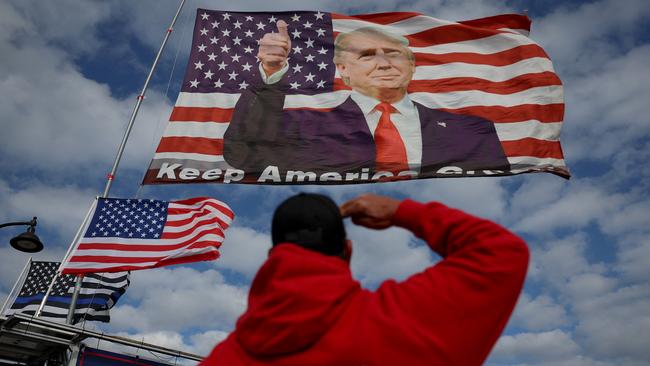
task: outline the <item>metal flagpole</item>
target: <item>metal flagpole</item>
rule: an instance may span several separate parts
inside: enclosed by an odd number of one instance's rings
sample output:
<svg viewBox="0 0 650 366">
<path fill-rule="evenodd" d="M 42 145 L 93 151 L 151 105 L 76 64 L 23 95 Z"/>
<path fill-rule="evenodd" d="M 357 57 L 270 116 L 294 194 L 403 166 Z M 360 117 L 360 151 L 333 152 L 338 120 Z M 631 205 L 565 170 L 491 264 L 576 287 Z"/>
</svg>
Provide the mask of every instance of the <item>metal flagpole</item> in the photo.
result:
<svg viewBox="0 0 650 366">
<path fill-rule="evenodd" d="M 124 150 L 133 125 L 141 104 L 145 96 L 148 85 L 162 53 L 171 34 L 174 26 L 179 15 L 186 0 L 181 0 L 177 11 L 170 25 L 167 30 L 166 34 L 155 58 L 153 64 L 144 84 L 142 91 L 137 97 L 137 101 L 129 121 L 126 130 L 119 148 L 113 165 L 111 171 L 108 176 L 105 188 L 102 197 L 108 197 L 109 192 Z"/>
<path fill-rule="evenodd" d="M 141 104 L 144 99 L 147 88 L 164 49 L 179 15 L 183 7 L 186 0 L 181 0 L 178 8 L 167 31 L 143 86 L 142 90 L 138 96 L 136 103 L 128 123 L 122 140 L 118 148 L 117 154 L 110 173 L 108 174 L 105 188 L 101 197 L 104 198 L 108 197 L 111 187 L 123 153 L 128 139 L 138 113 Z M 76 299 L 81 286 L 83 276 L 79 275 L 76 279 L 75 292 L 74 291 L 68 314 L 68 324 L 71 324 L 71 314 L 74 313 L 76 305 Z"/>
<path fill-rule="evenodd" d="M 51 291 L 57 279 L 59 278 L 62 267 L 69 257 L 71 253 L 79 239 L 90 217 L 96 206 L 97 202 L 97 198 L 95 198 L 74 237 L 62 261 L 53 278 L 35 315 L 36 317 L 40 316 Z"/>
<path fill-rule="evenodd" d="M 0 311 L 0 315 L 3 315 L 5 311 L 7 306 L 11 300 L 18 285 L 18 284 L 25 275 L 27 270 L 31 267 L 32 257 L 30 257 L 28 261 L 27 261 L 15 283 L 8 295 Z"/>
</svg>

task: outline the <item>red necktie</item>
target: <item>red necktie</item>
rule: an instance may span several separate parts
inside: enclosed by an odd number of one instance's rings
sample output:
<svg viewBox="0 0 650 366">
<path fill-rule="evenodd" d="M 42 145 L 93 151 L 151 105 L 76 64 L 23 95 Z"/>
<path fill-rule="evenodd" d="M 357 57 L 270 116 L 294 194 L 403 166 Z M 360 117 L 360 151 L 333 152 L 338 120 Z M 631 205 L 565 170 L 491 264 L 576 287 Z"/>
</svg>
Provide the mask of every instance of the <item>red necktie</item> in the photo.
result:
<svg viewBox="0 0 650 366">
<path fill-rule="evenodd" d="M 397 111 L 393 106 L 385 102 L 381 102 L 374 108 L 382 113 L 374 134 L 374 138 L 376 147 L 376 171 L 389 171 L 396 175 L 401 171 L 408 171 L 408 166 L 405 146 L 399 132 L 390 119 L 390 114 Z"/>
</svg>

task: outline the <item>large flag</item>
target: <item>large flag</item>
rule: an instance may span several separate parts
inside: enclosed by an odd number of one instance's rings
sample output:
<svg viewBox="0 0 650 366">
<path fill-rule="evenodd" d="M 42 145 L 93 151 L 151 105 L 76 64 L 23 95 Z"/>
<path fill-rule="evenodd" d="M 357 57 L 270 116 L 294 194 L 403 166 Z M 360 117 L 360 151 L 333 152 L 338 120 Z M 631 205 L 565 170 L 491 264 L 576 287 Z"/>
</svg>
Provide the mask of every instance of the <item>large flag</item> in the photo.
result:
<svg viewBox="0 0 650 366">
<path fill-rule="evenodd" d="M 109 322 L 110 318 L 109 311 L 115 304 L 128 287 L 129 283 L 129 274 L 125 272 L 119 273 L 107 273 L 87 274 L 83 279 L 73 318 L 73 324 L 83 320 Z M 32 261 L 26 276 L 22 280 L 22 285 L 11 306 L 2 315 L 10 315 L 16 313 L 22 313 L 30 315 L 34 315 L 38 309 L 46 292 L 60 265 L 59 262 Z M 45 319 L 58 322 L 66 320 L 74 289 L 76 275 L 61 275 L 56 281 L 50 293 L 40 316 Z"/>
<path fill-rule="evenodd" d="M 76 273 L 113 272 L 144 269 L 176 264 L 217 259 L 219 255 L 218 249 L 224 239 L 224 231 L 228 228 L 234 217 L 232 210 L 224 203 L 212 198 L 201 197 L 169 202 L 145 199 L 130 199 L 98 198 L 92 210 L 91 219 L 87 221 L 83 230 L 84 234 L 75 245 L 73 252 L 63 264 L 62 273 L 69 274 Z"/>
<path fill-rule="evenodd" d="M 564 112 L 563 87 L 546 52 L 529 37 L 530 19 L 523 15 L 508 14 L 468 21 L 452 22 L 416 13 L 385 13 L 350 16 L 333 13 L 305 12 L 244 13 L 198 9 L 189 60 L 182 87 L 168 124 L 144 179 L 144 184 L 203 182 L 277 184 L 343 184 L 390 180 L 393 175 L 415 178 L 504 175 L 532 172 L 549 172 L 569 178 L 559 139 Z M 387 84 L 403 77 L 408 84 L 406 99 L 392 102 L 391 120 L 404 141 L 402 145 L 382 158 L 378 132 L 384 113 L 372 104 L 383 101 L 371 87 L 364 87 L 364 73 L 359 65 L 371 65 L 378 70 L 387 70 L 384 79 Z M 269 75 L 259 63 L 260 39 L 272 32 L 285 36 L 291 45 L 284 69 L 274 75 Z M 390 159 L 403 160 L 401 172 L 380 168 L 381 159 Z M 399 67 L 400 56 L 414 69 Z M 278 26 L 281 19 L 288 24 L 286 30 Z M 395 55 L 383 53 L 393 47 Z"/>
</svg>

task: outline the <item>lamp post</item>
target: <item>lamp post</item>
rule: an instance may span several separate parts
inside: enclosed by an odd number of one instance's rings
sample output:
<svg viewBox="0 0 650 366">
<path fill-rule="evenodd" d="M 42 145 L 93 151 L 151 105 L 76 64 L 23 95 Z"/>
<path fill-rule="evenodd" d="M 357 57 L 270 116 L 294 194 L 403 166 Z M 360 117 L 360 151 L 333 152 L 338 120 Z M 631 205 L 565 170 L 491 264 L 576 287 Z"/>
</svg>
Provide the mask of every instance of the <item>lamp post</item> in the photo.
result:
<svg viewBox="0 0 650 366">
<path fill-rule="evenodd" d="M 23 233 L 18 235 L 10 240 L 10 245 L 14 248 L 20 251 L 29 253 L 33 253 L 41 251 L 44 247 L 42 243 L 38 237 L 34 234 L 37 223 L 37 217 L 33 217 L 32 221 L 20 222 L 12 222 L 0 224 L 0 229 L 9 226 L 16 226 L 27 225 L 30 227 Z"/>
</svg>

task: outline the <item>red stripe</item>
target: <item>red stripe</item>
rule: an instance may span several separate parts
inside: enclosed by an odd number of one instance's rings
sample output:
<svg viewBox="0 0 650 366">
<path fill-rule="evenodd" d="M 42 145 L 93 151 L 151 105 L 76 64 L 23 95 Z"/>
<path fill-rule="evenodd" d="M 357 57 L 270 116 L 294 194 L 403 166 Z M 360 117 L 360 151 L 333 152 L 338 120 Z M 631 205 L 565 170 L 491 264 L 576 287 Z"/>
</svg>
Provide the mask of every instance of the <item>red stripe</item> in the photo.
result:
<svg viewBox="0 0 650 366">
<path fill-rule="evenodd" d="M 526 15 L 514 14 L 503 14 L 494 16 L 470 20 L 457 21 L 458 23 L 473 27 L 489 29 L 509 28 L 512 29 L 522 29 L 530 31 L 531 20 Z M 379 24 L 386 25 L 411 18 L 423 14 L 415 12 L 391 12 L 387 13 L 367 14 L 354 15 L 350 16 L 336 13 L 331 13 L 332 20 L 362 20 L 372 22 Z"/>
<path fill-rule="evenodd" d="M 471 20 L 465 21 L 459 21 L 459 23 L 470 26 L 483 28 L 494 29 L 504 28 L 530 30 L 531 20 L 527 15 L 515 14 L 503 14 L 494 16 Z"/>
<path fill-rule="evenodd" d="M 188 249 L 196 249 L 208 247 L 213 247 L 217 249 L 221 247 L 222 243 L 221 242 L 203 241 L 199 241 L 193 244 L 189 246 L 188 245 Z"/>
<path fill-rule="evenodd" d="M 226 229 L 229 225 L 221 219 L 217 217 L 212 217 L 214 218 L 204 219 L 197 221 L 194 227 L 201 225 L 205 225 L 207 223 L 218 224 L 222 228 Z M 166 227 L 178 227 L 186 225 L 192 223 L 197 216 L 193 215 L 192 217 L 185 219 L 177 221 L 167 221 Z M 201 216 L 206 215 L 203 213 L 198 215 Z M 185 231 L 194 230 L 192 229 L 188 230 Z"/>
<path fill-rule="evenodd" d="M 560 80 L 553 72 L 542 72 L 544 73 L 528 74 L 521 75 L 512 79 L 500 82 L 494 82 L 482 79 L 467 77 L 457 77 L 444 79 L 428 80 L 416 80 L 411 82 L 408 87 L 408 93 L 420 92 L 441 93 L 476 90 L 495 94 L 506 95 L 526 90 L 535 87 L 558 85 L 562 85 Z"/>
<path fill-rule="evenodd" d="M 543 122 L 562 122 L 564 111 L 564 104 L 551 104 L 545 105 L 527 104 L 509 107 L 497 106 L 477 106 L 454 109 L 441 109 L 447 112 L 479 116 L 497 123 L 519 122 L 534 119 Z"/>
<path fill-rule="evenodd" d="M 155 257 L 149 257 L 145 258 L 139 257 L 132 257 L 110 256 L 94 256 L 76 255 L 71 257 L 69 261 L 72 262 L 84 262 L 111 263 L 140 263 L 153 262 L 158 261 L 166 257 L 165 256 Z"/>
<path fill-rule="evenodd" d="M 415 53 L 416 62 L 416 66 L 422 66 L 437 65 L 455 62 L 459 62 L 471 64 L 479 64 L 497 66 L 503 66 L 512 64 L 529 58 L 540 57 L 549 58 L 546 52 L 538 45 L 532 44 L 530 45 L 524 45 L 516 47 L 503 51 L 491 54 L 463 53 L 432 54 L 428 53 Z"/>
<path fill-rule="evenodd" d="M 173 108 L 172 113 L 169 119 L 171 121 L 185 121 L 208 122 L 228 122 L 232 119 L 233 109 L 210 108 L 190 107 L 179 107 L 177 106 Z"/>
<path fill-rule="evenodd" d="M 469 77 L 456 77 L 443 79 L 425 80 L 415 80 L 410 83 L 408 87 L 408 93 L 418 92 L 441 93 L 476 90 L 496 94 L 505 95 L 523 91 L 535 87 L 545 86 L 562 85 L 561 80 L 553 72 L 541 72 L 543 73 L 527 74 L 521 75 L 512 79 L 500 82 L 494 82 L 482 79 Z M 349 86 L 345 85 L 342 79 L 336 78 L 333 84 L 334 91 L 343 90 L 352 90 Z"/>
<path fill-rule="evenodd" d="M 91 267 L 70 269 L 70 268 L 63 270 L 63 274 L 74 274 L 98 272 L 105 272 L 109 267 L 111 272 L 119 272 L 123 271 L 136 270 L 159 267 L 176 264 L 190 263 L 200 261 L 205 261 L 217 259 L 220 255 L 216 249 L 208 253 L 199 254 L 180 258 L 176 258 L 167 260 L 163 260 L 153 265 L 143 267 L 130 265 L 126 265 L 115 267 L 108 266 L 102 267 Z"/>
<path fill-rule="evenodd" d="M 207 253 L 193 255 L 185 257 L 168 259 L 160 262 L 153 266 L 152 268 L 171 265 L 189 263 L 200 261 L 204 261 L 215 260 L 219 258 L 220 254 L 217 249 L 213 249 L 215 250 Z"/>
<path fill-rule="evenodd" d="M 162 137 L 159 145 L 156 151 L 157 153 L 168 152 L 191 153 L 197 153 L 211 155 L 223 155 L 223 139 L 216 139 L 200 137 Z"/>
<path fill-rule="evenodd" d="M 482 117 L 496 123 L 503 123 L 518 122 L 530 120 L 537 120 L 541 122 L 562 122 L 564 111 L 564 104 L 551 104 L 545 105 L 527 104 L 509 107 L 497 106 L 475 106 L 456 109 L 446 108 L 439 109 L 452 113 L 471 115 Z M 310 110 L 324 112 L 329 112 L 332 108 L 291 108 L 290 110 Z"/>
<path fill-rule="evenodd" d="M 203 231 L 183 241 L 176 244 L 162 245 L 160 246 L 165 246 L 171 249 L 174 247 L 179 246 L 181 247 L 186 246 L 208 234 L 217 234 L 224 237 L 224 233 L 222 229 L 218 228 L 214 228 L 213 230 Z M 85 243 L 81 242 L 79 246 L 81 247 L 82 245 L 86 246 L 85 249 L 100 249 L 107 248 L 112 245 L 119 246 L 119 248 L 124 248 L 134 246 L 139 244 L 124 244 L 108 242 L 104 243 Z M 157 239 L 138 239 L 141 240 L 149 240 L 154 243 Z M 152 247 L 156 247 L 156 245 L 146 245 L 147 248 Z M 95 246 L 95 245 L 99 246 L 96 248 L 90 248 L 90 246 Z M 164 233 L 163 236 L 164 239 Z"/>
<path fill-rule="evenodd" d="M 227 208 L 214 202 L 207 201 L 198 208 L 168 208 L 168 215 L 174 215 L 185 214 L 195 212 L 209 212 L 208 210 L 204 210 L 206 206 L 212 207 L 220 211 L 232 219 L 234 218 L 234 213 Z"/>
<path fill-rule="evenodd" d="M 553 141 L 541 140 L 533 138 L 525 138 L 520 140 L 510 141 L 501 141 L 505 153 L 507 157 L 522 156 L 533 156 L 539 158 L 548 158 L 563 159 L 563 154 L 559 141 Z"/>
<path fill-rule="evenodd" d="M 162 239 L 181 239 L 188 236 L 193 235 L 191 240 L 196 240 L 196 239 L 208 234 L 216 234 L 224 236 L 222 228 L 215 228 L 213 220 L 201 222 L 189 229 L 181 232 L 163 232 L 161 238 Z"/>
<path fill-rule="evenodd" d="M 215 218 L 214 219 L 206 220 L 199 222 L 194 226 L 189 229 L 179 232 L 163 232 L 161 239 L 180 239 L 186 237 L 190 235 L 195 235 L 195 237 L 201 236 L 209 234 L 218 234 L 224 236 L 222 228 L 227 225 L 219 219 Z M 220 227 L 218 228 L 214 227 L 216 223 Z"/>
<path fill-rule="evenodd" d="M 507 32 L 490 29 L 480 28 L 475 28 L 458 24 L 450 24 L 423 31 L 405 36 L 409 41 L 409 47 L 426 47 L 436 45 L 446 44 L 479 39 L 488 37 Z"/>
<path fill-rule="evenodd" d="M 336 13 L 331 13 L 332 20 L 362 20 L 385 25 L 404 20 L 417 16 L 422 15 L 421 13 L 413 12 L 387 12 L 389 13 L 366 14 L 354 15 L 350 16 Z"/>
<path fill-rule="evenodd" d="M 172 202 L 179 205 L 183 205 L 192 206 L 198 203 L 204 203 L 198 207 L 200 208 L 207 206 L 205 205 L 216 208 L 230 218 L 234 220 L 234 213 L 229 209 L 225 203 L 219 201 L 209 197 L 196 197 L 187 199 L 175 201 Z"/>
<path fill-rule="evenodd" d="M 77 250 L 114 250 L 127 252 L 136 251 L 147 251 L 151 252 L 168 251 L 185 247 L 190 248 L 195 244 L 192 243 L 195 239 L 184 242 L 180 244 L 172 245 L 152 245 L 130 244 L 99 243 L 80 243 Z M 214 241 L 197 241 L 204 243 L 211 243 L 220 246 L 220 242 Z"/>
</svg>

